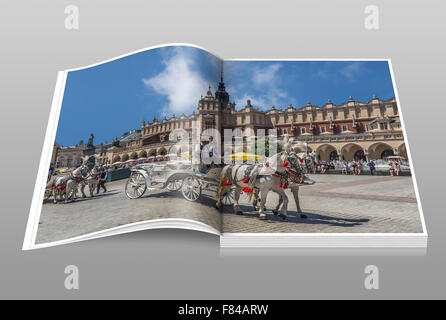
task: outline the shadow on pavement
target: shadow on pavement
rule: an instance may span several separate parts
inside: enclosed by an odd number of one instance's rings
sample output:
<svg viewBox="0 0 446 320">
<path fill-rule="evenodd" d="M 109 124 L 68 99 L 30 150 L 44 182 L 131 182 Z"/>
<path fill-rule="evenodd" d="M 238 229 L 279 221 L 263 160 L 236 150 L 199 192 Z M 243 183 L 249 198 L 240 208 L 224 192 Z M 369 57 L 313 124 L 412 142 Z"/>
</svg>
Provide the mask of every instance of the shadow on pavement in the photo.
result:
<svg viewBox="0 0 446 320">
<path fill-rule="evenodd" d="M 75 201 L 69 202 L 67 204 L 73 203 L 77 203 L 85 201 L 94 200 L 96 199 L 111 196 L 120 193 L 119 191 L 107 191 L 106 193 L 102 193 L 98 194 L 95 193 L 93 197 L 90 197 L 88 193 L 86 198 L 83 198 L 82 195 L 76 197 Z M 43 200 L 43 204 L 49 203 L 53 203 L 53 197 L 49 198 L 51 199 L 44 200 L 46 199 Z M 64 200 L 60 201 L 61 200 L 58 200 L 58 204 L 61 203 L 65 204 Z"/>
<path fill-rule="evenodd" d="M 141 199 L 147 198 L 145 199 L 154 198 L 178 198 L 182 199 L 188 203 L 197 203 L 210 207 L 209 210 L 217 210 L 215 206 L 216 202 L 216 200 L 206 194 L 202 194 L 196 201 L 189 201 L 185 199 L 184 198 L 181 192 L 182 191 L 160 191 L 162 192 L 151 193 L 143 195 Z"/>
<path fill-rule="evenodd" d="M 291 223 L 298 224 L 321 225 L 326 225 L 340 227 L 352 227 L 361 225 L 370 221 L 369 219 L 352 219 L 337 217 L 335 217 L 313 212 L 304 212 L 307 218 L 301 218 L 296 211 L 289 211 L 288 216 L 285 220 L 275 215 L 269 210 L 267 212 L 267 220 L 263 221 L 266 223 Z M 160 198 L 184 198 L 180 191 L 163 191 L 165 190 L 151 193 L 147 193 L 140 198 L 141 199 Z M 208 210 L 214 210 L 218 211 L 215 206 L 216 200 L 207 194 L 202 194 L 200 198 L 194 202 L 208 207 Z M 123 192 L 118 190 L 111 190 L 105 193 L 95 194 L 93 198 L 88 197 L 86 198 L 78 197 L 74 203 L 79 203 L 85 201 L 93 200 L 114 195 Z M 240 207 L 244 213 L 241 217 L 249 219 L 253 218 L 258 219 L 258 211 L 254 211 L 252 206 L 244 205 L 240 205 Z M 219 212 L 223 214 L 235 214 L 232 205 L 225 205 Z M 54 200 L 50 199 L 48 200 L 44 200 L 44 203 L 50 203 Z M 130 201 L 137 201 L 140 199 L 128 199 Z M 185 199 L 183 200 L 187 203 L 193 203 Z"/>
<path fill-rule="evenodd" d="M 282 223 L 292 223 L 320 225 L 326 224 L 325 225 L 341 227 L 352 227 L 361 225 L 370 221 L 369 219 L 352 219 L 323 215 L 319 213 L 309 212 L 304 212 L 307 217 L 306 219 L 300 218 L 296 211 L 289 211 L 288 216 L 285 220 L 273 214 L 268 209 L 266 223 L 270 222 L 275 223 L 281 222 Z M 196 202 L 209 207 L 209 210 L 218 210 L 215 208 L 216 200 L 204 193 Z M 177 197 L 183 198 L 181 192 L 168 191 L 154 194 L 150 194 L 143 196 L 143 198 L 158 197 L 170 198 Z M 258 219 L 258 212 L 253 210 L 253 206 L 241 205 L 239 206 L 245 214 L 241 217 Z M 225 205 L 220 212 L 224 214 L 235 214 L 232 205 Z"/>
<path fill-rule="evenodd" d="M 266 223 L 270 222 L 275 223 L 279 222 L 284 223 L 293 223 L 306 224 L 321 225 L 323 224 L 331 226 L 342 227 L 352 227 L 361 225 L 370 221 L 369 219 L 349 219 L 345 218 L 328 216 L 316 213 L 308 212 L 309 211 L 303 212 L 308 218 L 300 218 L 299 214 L 295 211 L 288 211 L 288 215 L 285 220 L 275 215 L 271 211 L 267 210 L 267 220 L 265 220 Z M 258 219 L 258 211 L 252 211 L 253 207 L 242 205 L 240 207 L 244 213 L 241 217 L 252 218 Z M 234 214 L 232 206 L 226 206 L 224 209 L 224 213 Z"/>
</svg>

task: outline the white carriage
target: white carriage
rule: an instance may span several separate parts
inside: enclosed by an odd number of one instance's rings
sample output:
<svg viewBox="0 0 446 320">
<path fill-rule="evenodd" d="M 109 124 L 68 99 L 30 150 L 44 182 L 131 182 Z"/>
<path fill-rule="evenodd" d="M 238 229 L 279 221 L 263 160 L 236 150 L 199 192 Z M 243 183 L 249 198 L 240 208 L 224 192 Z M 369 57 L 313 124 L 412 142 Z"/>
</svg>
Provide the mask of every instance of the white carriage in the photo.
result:
<svg viewBox="0 0 446 320">
<path fill-rule="evenodd" d="M 146 191 L 158 190 L 179 191 L 187 201 L 197 201 L 201 196 L 203 190 L 212 192 L 216 192 L 218 186 L 220 173 L 223 168 L 212 168 L 205 174 L 198 171 L 198 166 L 192 165 L 190 161 L 184 160 L 178 160 L 160 164 L 142 164 L 131 169 L 131 174 L 125 186 L 125 194 L 131 199 L 136 199 L 142 197 Z M 224 204 L 232 204 L 232 194 L 229 193 L 224 196 Z"/>
</svg>

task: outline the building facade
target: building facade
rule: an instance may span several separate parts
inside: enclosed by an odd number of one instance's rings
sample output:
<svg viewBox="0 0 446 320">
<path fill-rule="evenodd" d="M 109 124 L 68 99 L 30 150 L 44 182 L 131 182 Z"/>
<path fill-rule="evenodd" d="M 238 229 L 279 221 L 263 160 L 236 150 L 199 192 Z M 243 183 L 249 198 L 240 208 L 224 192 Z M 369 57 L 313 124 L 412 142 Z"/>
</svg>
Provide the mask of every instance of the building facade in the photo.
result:
<svg viewBox="0 0 446 320">
<path fill-rule="evenodd" d="M 67 168 L 76 167 L 80 165 L 84 156 L 84 152 L 88 147 L 82 142 L 74 146 L 60 146 L 56 143 L 54 144 L 53 151 L 52 161 L 53 165 L 57 168 Z"/>
<path fill-rule="evenodd" d="M 313 105 L 310 101 L 304 106 L 297 108 L 291 105 L 285 108 L 272 107 L 266 111 L 252 106 L 249 99 L 243 109 L 235 110 L 235 103 L 231 103 L 222 78 L 214 95 L 210 85 L 206 95 L 199 99 L 196 112 L 189 115 L 174 116 L 160 120 L 155 117 L 151 122 L 142 121 L 140 130 L 135 130 L 108 145 L 101 145 L 97 151 L 103 163 L 110 164 L 147 158 L 147 157 L 168 154 L 175 142 L 169 140 L 169 134 L 176 129 L 183 129 L 191 135 L 194 121 L 198 125 L 200 132 L 206 129 L 216 129 L 223 135 L 224 129 L 234 129 L 239 128 L 244 132 L 256 135 L 259 129 L 276 129 L 279 140 L 286 135 L 291 136 L 297 141 L 306 142 L 308 147 L 301 152 L 312 152 L 319 161 L 341 159 L 347 160 L 360 159 L 379 159 L 391 155 L 399 155 L 407 159 L 407 154 L 397 104 L 395 98 L 382 101 L 375 95 L 367 102 L 355 101 L 352 96 L 345 102 L 335 106 L 330 99 L 324 106 Z M 71 151 L 65 150 L 60 154 L 72 154 L 71 159 L 76 157 L 75 148 Z M 75 146 L 79 149 L 83 146 Z"/>
</svg>

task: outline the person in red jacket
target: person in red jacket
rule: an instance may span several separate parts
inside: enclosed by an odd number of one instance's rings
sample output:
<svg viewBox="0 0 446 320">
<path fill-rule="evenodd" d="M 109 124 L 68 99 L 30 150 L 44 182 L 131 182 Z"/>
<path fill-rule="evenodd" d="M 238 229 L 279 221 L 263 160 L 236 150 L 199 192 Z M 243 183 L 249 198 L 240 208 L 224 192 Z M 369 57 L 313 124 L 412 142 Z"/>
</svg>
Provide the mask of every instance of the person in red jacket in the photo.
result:
<svg viewBox="0 0 446 320">
<path fill-rule="evenodd" d="M 107 192 L 107 190 L 105 186 L 105 184 L 107 177 L 108 171 L 106 167 L 105 166 L 101 166 L 100 171 L 99 178 L 99 182 L 97 186 L 97 193 L 98 195 L 100 190 L 101 186 L 103 190 L 103 193 Z"/>
</svg>

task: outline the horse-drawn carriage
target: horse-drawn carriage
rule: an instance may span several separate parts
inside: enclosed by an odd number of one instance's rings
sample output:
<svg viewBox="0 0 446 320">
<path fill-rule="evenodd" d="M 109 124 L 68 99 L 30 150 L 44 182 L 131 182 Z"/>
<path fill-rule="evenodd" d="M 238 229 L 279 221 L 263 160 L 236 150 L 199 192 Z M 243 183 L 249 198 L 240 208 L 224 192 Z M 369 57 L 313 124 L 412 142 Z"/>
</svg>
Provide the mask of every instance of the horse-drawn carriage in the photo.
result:
<svg viewBox="0 0 446 320">
<path fill-rule="evenodd" d="M 131 174 L 125 186 L 125 194 L 131 199 L 139 198 L 144 195 L 147 190 L 152 191 L 159 190 L 180 191 L 184 198 L 189 201 L 197 201 L 201 196 L 203 189 L 212 192 L 216 192 L 219 184 L 219 180 L 222 167 L 210 168 L 206 174 L 202 173 L 198 170 L 198 166 L 194 166 L 190 161 L 184 160 L 177 160 L 162 164 L 142 164 L 131 169 Z M 232 194 L 228 192 L 224 197 L 224 204 L 232 204 Z"/>
<path fill-rule="evenodd" d="M 100 166 L 95 165 L 97 156 L 88 157 L 88 156 L 83 159 L 82 164 L 72 171 L 57 172 L 53 175 L 49 175 L 46 184 L 44 196 L 44 200 L 49 200 L 52 196 L 55 204 L 58 200 L 59 197 L 59 201 L 65 200 L 65 203 L 71 202 L 76 199 L 76 195 L 79 185 L 83 198 L 87 197 L 84 191 L 85 187 L 88 187 L 90 193 L 90 197 L 93 197 L 93 192 L 100 180 Z"/>
<path fill-rule="evenodd" d="M 240 195 L 246 193 L 254 207 L 259 207 L 259 219 L 266 219 L 265 206 L 268 193 L 272 191 L 279 195 L 279 202 L 273 213 L 285 219 L 287 215 L 288 197 L 284 190 L 289 188 L 295 201 L 298 213 L 303 218 L 307 217 L 302 213 L 299 203 L 299 187 L 303 185 L 314 184 L 315 182 L 307 176 L 308 170 L 307 163 L 313 159 L 305 153 L 299 154 L 291 148 L 292 139 L 286 138 L 283 151 L 271 156 L 261 163 L 255 164 L 229 164 L 209 169 L 205 175 L 198 170 L 198 165 L 193 165 L 190 161 L 178 160 L 162 164 L 144 164 L 133 168 L 125 187 L 125 193 L 131 199 L 139 198 L 148 190 L 159 190 L 180 191 L 185 199 L 191 201 L 198 201 L 204 189 L 215 193 L 216 207 L 221 210 L 223 205 L 233 204 L 235 214 L 243 214 L 239 204 Z"/>
</svg>

